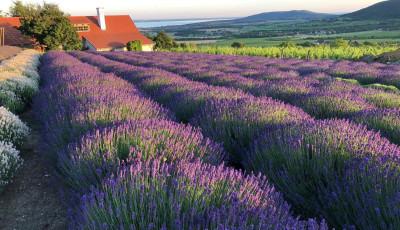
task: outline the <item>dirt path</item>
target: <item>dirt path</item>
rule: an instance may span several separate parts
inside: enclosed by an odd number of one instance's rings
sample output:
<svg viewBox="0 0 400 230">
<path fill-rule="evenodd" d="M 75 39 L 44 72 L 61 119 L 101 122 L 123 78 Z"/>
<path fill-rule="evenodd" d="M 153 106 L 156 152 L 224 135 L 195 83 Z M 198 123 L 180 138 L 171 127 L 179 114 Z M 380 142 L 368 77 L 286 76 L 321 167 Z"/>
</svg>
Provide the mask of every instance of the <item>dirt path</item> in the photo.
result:
<svg viewBox="0 0 400 230">
<path fill-rule="evenodd" d="M 40 153 L 34 148 L 41 142 L 40 127 L 33 113 L 32 109 L 28 110 L 19 116 L 31 129 L 27 145 L 21 151 L 21 155 L 24 160 L 24 164 L 19 170 L 13 182 L 9 184 L 4 192 L 0 197 L 0 229 L 3 230 L 41 230 L 56 229 L 58 230 L 67 229 L 67 221 L 64 217 L 65 213 L 56 188 L 52 185 L 50 176 L 46 174 L 46 168 L 41 159 Z"/>
</svg>

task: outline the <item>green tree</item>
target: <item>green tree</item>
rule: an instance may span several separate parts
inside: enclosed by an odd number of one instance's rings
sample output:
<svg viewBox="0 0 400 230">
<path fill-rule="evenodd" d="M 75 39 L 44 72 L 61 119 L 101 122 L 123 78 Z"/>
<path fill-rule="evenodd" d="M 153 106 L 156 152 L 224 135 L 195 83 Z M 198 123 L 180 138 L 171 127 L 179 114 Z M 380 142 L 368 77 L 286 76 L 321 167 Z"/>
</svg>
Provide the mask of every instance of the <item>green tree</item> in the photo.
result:
<svg viewBox="0 0 400 230">
<path fill-rule="evenodd" d="M 43 5 L 26 5 L 20 6 L 20 1 L 14 2 L 16 10 L 20 17 L 21 26 L 18 28 L 22 33 L 26 37 L 32 38 L 41 45 L 46 45 L 50 50 L 59 49 L 73 50 L 76 49 L 82 49 L 82 43 L 76 30 L 71 24 L 69 19 L 65 17 L 63 12 L 54 4 L 43 3 Z"/>
<path fill-rule="evenodd" d="M 11 17 L 21 17 L 28 16 L 28 13 L 31 11 L 27 8 L 33 4 L 28 5 L 24 5 L 22 2 L 22 1 L 17 0 L 19 1 L 13 1 L 13 5 L 9 7 L 9 13 Z"/>
<path fill-rule="evenodd" d="M 76 30 L 71 24 L 69 19 L 65 17 L 58 17 L 54 18 L 54 22 L 46 32 L 46 36 L 43 39 L 43 44 L 47 46 L 50 50 L 62 49 L 69 50 L 82 50 L 82 43 Z"/>
<path fill-rule="evenodd" d="M 127 50 L 130 51 L 140 51 L 144 50 L 142 48 L 142 42 L 140 40 L 137 40 L 133 41 L 129 41 L 127 44 Z"/>
<path fill-rule="evenodd" d="M 178 44 L 164 31 L 162 31 L 158 33 L 154 40 L 155 44 L 155 49 L 172 50 L 170 49 L 174 48 L 178 47 Z"/>
<path fill-rule="evenodd" d="M 284 41 L 286 42 L 282 42 L 279 46 L 279 47 L 286 48 L 291 47 L 295 47 L 296 46 L 293 42 L 289 41 Z"/>
<path fill-rule="evenodd" d="M 1 10 L 0 11 L 0 17 L 6 17 L 7 15 L 7 13 L 6 13 Z"/>
<path fill-rule="evenodd" d="M 45 2 L 43 2 L 43 6 L 36 4 L 36 5 L 31 3 L 27 4 L 22 4 L 24 3 L 20 0 L 16 0 L 18 1 L 13 1 L 13 5 L 9 7 L 9 13 L 11 17 L 26 17 L 33 16 L 39 14 L 41 9 L 44 8 L 48 8 L 46 9 L 53 8 L 53 9 L 56 7 L 58 9 L 57 5 L 53 4 L 49 4 Z"/>
<path fill-rule="evenodd" d="M 236 42 L 232 43 L 231 47 L 236 48 L 244 48 L 245 46 L 246 45 L 242 42 Z"/>
<path fill-rule="evenodd" d="M 149 34 L 145 34 L 146 37 L 153 41 L 155 41 L 155 36 L 153 36 Z"/>
<path fill-rule="evenodd" d="M 342 38 L 338 39 L 336 39 L 332 42 L 331 47 L 337 48 L 340 47 L 344 47 L 349 46 L 348 42 Z"/>
</svg>

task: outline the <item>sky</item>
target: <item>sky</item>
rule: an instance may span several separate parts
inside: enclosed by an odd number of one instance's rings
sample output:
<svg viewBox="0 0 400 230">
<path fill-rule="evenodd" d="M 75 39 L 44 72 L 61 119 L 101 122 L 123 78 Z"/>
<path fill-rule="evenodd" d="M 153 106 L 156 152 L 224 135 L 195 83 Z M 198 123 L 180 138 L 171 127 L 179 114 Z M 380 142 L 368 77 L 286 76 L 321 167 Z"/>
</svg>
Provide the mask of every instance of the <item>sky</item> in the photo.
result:
<svg viewBox="0 0 400 230">
<path fill-rule="evenodd" d="M 196 18 L 213 18 L 236 17 L 242 17 L 265 12 L 295 10 L 307 10 L 324 13 L 337 13 L 352 12 L 383 1 L 384 0 L 285 0 L 199 0 L 195 1 L 185 0 L 149 0 L 145 1 L 129 0 L 46 0 L 46 2 L 58 4 L 61 10 L 75 16 L 83 16 L 96 15 L 96 7 L 104 7 L 106 15 L 129 14 L 134 20 L 155 19 L 173 19 Z M 0 10 L 7 12 L 9 8 L 12 4 L 12 0 L 1 0 Z M 43 0 L 22 0 L 23 3 L 41 3 Z"/>
</svg>

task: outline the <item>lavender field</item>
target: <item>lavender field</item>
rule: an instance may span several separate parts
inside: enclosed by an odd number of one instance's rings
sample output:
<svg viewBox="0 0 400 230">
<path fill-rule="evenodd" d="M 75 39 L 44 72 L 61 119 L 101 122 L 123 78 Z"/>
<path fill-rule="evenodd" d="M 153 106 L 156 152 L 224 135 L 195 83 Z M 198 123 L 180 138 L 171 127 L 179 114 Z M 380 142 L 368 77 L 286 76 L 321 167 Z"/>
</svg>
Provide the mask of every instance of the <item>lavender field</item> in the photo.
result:
<svg viewBox="0 0 400 230">
<path fill-rule="evenodd" d="M 45 54 L 41 59 L 42 87 L 33 104 L 45 131 L 43 150 L 55 167 L 54 171 L 63 189 L 64 198 L 69 205 L 70 229 L 351 229 L 400 229 L 400 68 L 396 66 L 325 60 L 276 59 L 183 53 L 133 52 L 88 52 L 74 51 L 67 53 L 53 51 Z"/>
</svg>

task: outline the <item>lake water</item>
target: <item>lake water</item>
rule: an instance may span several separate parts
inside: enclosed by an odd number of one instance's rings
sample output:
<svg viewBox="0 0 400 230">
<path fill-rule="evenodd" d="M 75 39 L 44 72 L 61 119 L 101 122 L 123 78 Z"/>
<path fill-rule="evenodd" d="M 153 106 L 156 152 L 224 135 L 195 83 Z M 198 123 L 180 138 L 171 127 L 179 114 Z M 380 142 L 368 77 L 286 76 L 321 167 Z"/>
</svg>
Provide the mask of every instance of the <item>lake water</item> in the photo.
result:
<svg viewBox="0 0 400 230">
<path fill-rule="evenodd" d="M 138 20 L 134 20 L 136 27 L 141 28 L 148 28 L 166 26 L 173 26 L 190 24 L 203 22 L 212 21 L 225 20 L 230 19 L 232 18 L 219 18 L 215 19 L 195 19 L 175 20 L 153 20 L 155 21 L 148 20 L 144 21 Z"/>
</svg>

